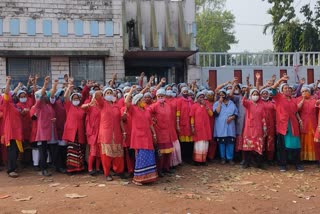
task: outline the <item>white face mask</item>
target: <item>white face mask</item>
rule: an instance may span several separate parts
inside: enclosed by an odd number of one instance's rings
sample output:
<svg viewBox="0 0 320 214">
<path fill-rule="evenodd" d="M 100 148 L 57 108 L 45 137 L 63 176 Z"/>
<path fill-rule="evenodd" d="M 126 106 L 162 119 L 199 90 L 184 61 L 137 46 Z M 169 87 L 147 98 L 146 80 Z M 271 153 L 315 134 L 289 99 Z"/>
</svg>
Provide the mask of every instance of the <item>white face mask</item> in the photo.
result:
<svg viewBox="0 0 320 214">
<path fill-rule="evenodd" d="M 269 97 L 263 98 L 265 97 L 261 97 L 261 99 L 265 101 L 269 100 Z"/>
<path fill-rule="evenodd" d="M 250 97 L 252 98 L 251 99 L 254 101 L 258 101 L 259 97 L 258 95 L 254 95 Z"/>
<path fill-rule="evenodd" d="M 122 97 L 121 93 L 118 93 L 117 95 L 118 99 L 122 98 Z"/>
<path fill-rule="evenodd" d="M 105 100 L 110 102 L 114 100 L 114 97 L 111 95 L 108 95 L 104 96 L 104 98 Z"/>
<path fill-rule="evenodd" d="M 76 100 L 77 101 L 72 101 L 72 103 L 74 106 L 78 106 L 80 103 L 80 101 Z"/>
<path fill-rule="evenodd" d="M 25 97 L 23 98 L 19 98 L 19 100 L 21 103 L 25 103 L 27 100 L 27 98 Z"/>
</svg>

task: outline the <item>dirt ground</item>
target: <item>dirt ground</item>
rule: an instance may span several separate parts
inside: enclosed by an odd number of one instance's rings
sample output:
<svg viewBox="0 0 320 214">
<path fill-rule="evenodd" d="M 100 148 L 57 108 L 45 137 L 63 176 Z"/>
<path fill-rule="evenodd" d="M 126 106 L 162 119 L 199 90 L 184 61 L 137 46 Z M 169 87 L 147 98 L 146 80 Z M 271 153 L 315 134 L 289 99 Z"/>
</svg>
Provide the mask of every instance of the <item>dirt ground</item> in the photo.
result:
<svg viewBox="0 0 320 214">
<path fill-rule="evenodd" d="M 320 172 L 316 165 L 310 164 L 305 166 L 305 173 L 300 173 L 295 171 L 292 165 L 286 173 L 279 172 L 277 167 L 270 167 L 266 170 L 251 168 L 243 170 L 239 165 L 222 165 L 213 163 L 208 166 L 199 166 L 185 165 L 178 168 L 173 176 L 161 178 L 154 184 L 143 186 L 136 186 L 128 180 L 121 180 L 117 177 L 111 182 L 106 182 L 103 175 L 92 177 L 85 173 L 71 176 L 54 173 L 52 177 L 44 178 L 31 169 L 25 169 L 20 173 L 20 177 L 15 179 L 9 178 L 3 169 L 0 173 L 0 213 L 36 213 L 85 213 L 129 213 L 133 214 L 148 213 L 180 213 L 184 214 L 211 213 L 320 213 Z M 76 193 L 84 198 L 73 199 L 66 197 L 66 194 Z"/>
</svg>

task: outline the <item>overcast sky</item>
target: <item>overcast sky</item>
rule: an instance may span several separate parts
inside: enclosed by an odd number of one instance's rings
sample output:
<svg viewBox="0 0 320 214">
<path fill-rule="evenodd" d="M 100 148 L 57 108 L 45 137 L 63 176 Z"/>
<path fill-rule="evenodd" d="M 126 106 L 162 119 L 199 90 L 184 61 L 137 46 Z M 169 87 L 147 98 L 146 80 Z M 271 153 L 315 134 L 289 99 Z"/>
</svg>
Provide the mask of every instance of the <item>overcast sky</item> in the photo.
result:
<svg viewBox="0 0 320 214">
<path fill-rule="evenodd" d="M 267 3 L 267 0 L 264 1 L 260 0 L 227 0 L 226 6 L 227 10 L 230 10 L 235 16 L 235 34 L 239 44 L 232 45 L 230 52 L 242 52 L 244 51 L 257 52 L 265 50 L 273 50 L 272 40 L 272 36 L 269 30 L 265 36 L 263 33 L 263 25 L 267 23 L 271 22 L 271 16 L 267 14 L 267 10 L 272 5 Z M 304 5 L 310 2 L 312 9 L 316 1 L 317 0 L 295 0 L 294 4 L 295 8 L 299 11 L 302 5 Z"/>
</svg>

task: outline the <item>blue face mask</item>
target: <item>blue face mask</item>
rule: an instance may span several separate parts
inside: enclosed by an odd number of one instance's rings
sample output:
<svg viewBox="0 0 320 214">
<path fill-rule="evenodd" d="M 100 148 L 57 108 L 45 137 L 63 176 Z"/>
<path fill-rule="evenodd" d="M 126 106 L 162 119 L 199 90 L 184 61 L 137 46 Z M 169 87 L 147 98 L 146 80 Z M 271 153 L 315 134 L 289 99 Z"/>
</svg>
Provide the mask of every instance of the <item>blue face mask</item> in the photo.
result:
<svg viewBox="0 0 320 214">
<path fill-rule="evenodd" d="M 110 102 L 113 101 L 113 96 L 111 95 L 108 95 L 104 96 L 104 98 L 105 100 Z"/>
</svg>

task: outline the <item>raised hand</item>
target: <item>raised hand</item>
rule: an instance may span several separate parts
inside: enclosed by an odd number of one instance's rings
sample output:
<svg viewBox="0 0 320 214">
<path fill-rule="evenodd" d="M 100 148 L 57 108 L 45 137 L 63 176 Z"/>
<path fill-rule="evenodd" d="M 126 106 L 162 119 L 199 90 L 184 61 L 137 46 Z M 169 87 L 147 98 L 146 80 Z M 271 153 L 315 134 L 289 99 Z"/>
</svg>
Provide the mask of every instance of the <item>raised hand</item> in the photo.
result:
<svg viewBox="0 0 320 214">
<path fill-rule="evenodd" d="M 161 83 L 166 83 L 166 78 L 164 77 L 162 78 L 161 79 Z"/>
<path fill-rule="evenodd" d="M 11 81 L 11 76 L 7 76 L 6 79 L 6 81 Z"/>
<path fill-rule="evenodd" d="M 256 73 L 255 76 L 257 80 L 261 78 L 261 74 L 260 73 Z"/>
</svg>

